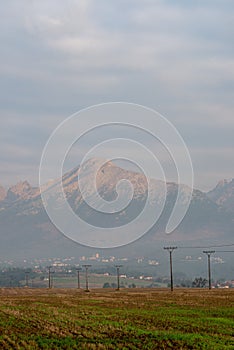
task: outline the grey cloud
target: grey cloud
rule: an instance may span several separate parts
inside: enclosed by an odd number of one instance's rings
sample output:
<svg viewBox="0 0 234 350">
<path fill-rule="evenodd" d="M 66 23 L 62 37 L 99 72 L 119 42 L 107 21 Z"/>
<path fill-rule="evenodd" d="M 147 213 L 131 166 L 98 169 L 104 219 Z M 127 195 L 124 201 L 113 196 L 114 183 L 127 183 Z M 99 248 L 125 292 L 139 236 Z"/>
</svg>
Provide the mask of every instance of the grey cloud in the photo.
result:
<svg viewBox="0 0 234 350">
<path fill-rule="evenodd" d="M 93 1 L 37 1 L 15 0 L 2 4 L 0 28 L 0 36 L 2 51 L 0 59 L 1 117 L 2 128 L 6 133 L 0 144 L 2 149 L 8 149 L 8 143 L 12 143 L 12 147 L 31 147 L 38 156 L 51 131 L 62 119 L 83 107 L 102 102 L 121 100 L 145 104 L 156 109 L 170 119 L 180 130 L 192 151 L 196 148 L 198 132 L 203 125 L 207 132 L 200 133 L 199 140 L 203 149 L 203 160 L 210 155 L 208 148 L 217 144 L 224 155 L 225 162 L 219 157 L 220 164 L 230 177 L 232 159 L 231 154 L 225 151 L 230 130 L 233 126 L 233 36 L 233 13 L 234 5 L 232 1 L 161 1 L 145 0 L 111 1 L 107 0 Z M 200 166 L 196 177 L 203 179 L 208 172 L 208 168 Z M 193 152 L 194 161 L 197 165 L 201 152 Z M 217 169 L 216 175 L 217 180 L 220 175 Z M 24 158 L 22 149 L 21 156 L 21 162 Z"/>
</svg>

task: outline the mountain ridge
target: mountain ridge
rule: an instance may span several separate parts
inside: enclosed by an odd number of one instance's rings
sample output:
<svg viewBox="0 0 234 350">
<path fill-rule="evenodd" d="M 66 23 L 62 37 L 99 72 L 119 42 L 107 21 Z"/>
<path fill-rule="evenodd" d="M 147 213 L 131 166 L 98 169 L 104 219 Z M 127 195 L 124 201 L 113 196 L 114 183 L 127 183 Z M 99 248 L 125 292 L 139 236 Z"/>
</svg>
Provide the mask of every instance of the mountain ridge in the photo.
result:
<svg viewBox="0 0 234 350">
<path fill-rule="evenodd" d="M 208 197 L 216 203 L 226 208 L 232 212 L 234 213 L 234 178 L 232 179 L 228 179 L 230 180 L 225 179 L 219 182 L 215 188 L 207 193 Z"/>
<path fill-rule="evenodd" d="M 0 235 L 2 243 L 0 249 L 0 255 L 38 256 L 42 254 L 48 256 L 55 254 L 60 255 L 74 255 L 75 252 L 92 251 L 92 248 L 86 248 L 66 238 L 50 221 L 42 203 L 39 188 L 32 187 L 26 180 L 10 188 L 0 202 Z M 136 254 L 144 246 L 145 252 L 150 251 L 164 241 L 173 240 L 195 241 L 206 240 L 216 242 L 224 241 L 229 243 L 233 238 L 232 228 L 233 224 L 233 215 L 229 209 L 219 203 L 218 199 L 211 193 L 205 193 L 199 190 L 194 189 L 191 203 L 187 214 L 172 236 L 165 235 L 165 227 L 176 199 L 178 188 L 177 183 L 167 183 L 167 195 L 164 209 L 157 223 L 139 240 L 131 245 L 131 247 L 116 248 L 116 251 L 126 252 L 130 254 Z M 134 187 L 132 203 L 124 210 L 113 215 L 98 213 L 87 205 L 83 200 L 77 184 L 77 176 L 84 176 L 84 181 L 89 182 L 93 172 L 94 160 L 89 160 L 84 166 L 87 171 L 82 171 L 81 167 L 77 167 L 66 173 L 62 179 L 67 199 L 74 212 L 84 220 L 100 227 L 118 227 L 132 220 L 142 209 L 148 194 L 147 189 L 147 180 L 144 175 L 121 168 L 111 162 L 106 162 L 99 170 L 97 174 L 97 186 L 100 196 L 108 201 L 114 200 L 118 194 L 116 190 L 116 184 L 123 179 L 130 181 Z M 160 201 L 158 188 L 162 185 L 162 181 L 153 179 L 152 182 L 156 197 L 151 205 L 156 207 Z M 54 180 L 44 186 L 45 192 L 61 180 Z M 92 198 L 93 192 L 87 187 L 87 195 Z"/>
</svg>

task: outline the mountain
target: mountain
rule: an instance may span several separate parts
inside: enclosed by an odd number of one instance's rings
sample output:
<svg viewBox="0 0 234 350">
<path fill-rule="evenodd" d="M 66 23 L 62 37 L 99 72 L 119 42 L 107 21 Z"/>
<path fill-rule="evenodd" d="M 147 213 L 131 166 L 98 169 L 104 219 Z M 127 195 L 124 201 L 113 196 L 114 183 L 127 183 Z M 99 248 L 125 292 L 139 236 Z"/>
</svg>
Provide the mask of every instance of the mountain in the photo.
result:
<svg viewBox="0 0 234 350">
<path fill-rule="evenodd" d="M 234 179 L 230 179 L 232 180 L 224 180 L 220 181 L 214 189 L 207 193 L 208 198 L 209 198 L 219 205 L 227 209 L 231 212 L 234 213 Z"/>
<path fill-rule="evenodd" d="M 150 208 L 157 211 L 162 203 L 162 191 L 164 184 L 167 191 L 165 206 L 159 219 L 153 227 L 141 238 L 135 242 L 119 248 L 113 248 L 109 249 L 109 255 L 124 256 L 151 256 L 161 249 L 164 244 L 175 243 L 179 245 L 215 244 L 233 241 L 233 214 L 211 193 L 206 194 L 198 190 L 194 190 L 189 210 L 178 228 L 170 235 L 165 234 L 165 228 L 176 199 L 178 190 L 178 185 L 174 183 L 166 183 L 153 179 L 148 180 L 150 184 L 150 192 L 148 188 L 148 182 L 143 174 L 124 169 L 111 162 L 107 162 L 99 169 L 96 179 L 97 190 L 101 197 L 110 203 L 116 199 L 118 195 L 127 201 L 131 196 L 122 183 L 123 187 L 119 186 L 117 194 L 116 184 L 124 179 L 128 181 L 127 185 L 132 184 L 133 196 L 129 205 L 123 210 L 114 210 L 114 213 L 101 213 L 90 206 L 84 201 L 83 196 L 92 204 L 96 205 L 98 209 L 103 209 L 103 203 L 95 195 L 91 186 L 94 170 L 101 161 L 97 159 L 91 159 L 84 164 L 66 173 L 63 177 L 62 181 L 67 200 L 75 213 L 83 220 L 94 226 L 105 228 L 118 227 L 132 221 L 143 209 L 148 196 L 150 195 Z M 58 230 L 51 222 L 43 206 L 39 188 L 32 187 L 26 180 L 12 187 L 1 197 L 0 204 L 0 257 L 24 258 L 89 255 L 97 251 L 97 248 L 89 248 L 74 242 L 63 235 Z M 61 197 L 56 191 L 59 180 L 54 180 L 44 186 L 44 193 L 53 193 L 56 205 L 59 209 Z M 81 179 L 84 186 L 82 195 L 77 183 L 77 176 Z M 99 253 L 108 254 L 105 249 L 98 249 Z M 185 195 L 188 189 L 184 185 L 183 190 Z M 142 221 L 137 228 L 141 228 Z M 145 221 L 151 218 L 146 216 Z M 77 232 L 81 231 L 78 226 Z"/>
<path fill-rule="evenodd" d="M 23 201 L 29 199 L 31 199 L 37 192 L 39 195 L 39 190 L 40 189 L 31 187 L 31 185 L 26 181 L 22 181 L 9 188 L 6 194 L 5 201 L 9 203 L 12 203 L 18 200 Z"/>
<path fill-rule="evenodd" d="M 6 196 L 6 191 L 4 187 L 0 185 L 0 202 L 4 200 Z"/>
</svg>

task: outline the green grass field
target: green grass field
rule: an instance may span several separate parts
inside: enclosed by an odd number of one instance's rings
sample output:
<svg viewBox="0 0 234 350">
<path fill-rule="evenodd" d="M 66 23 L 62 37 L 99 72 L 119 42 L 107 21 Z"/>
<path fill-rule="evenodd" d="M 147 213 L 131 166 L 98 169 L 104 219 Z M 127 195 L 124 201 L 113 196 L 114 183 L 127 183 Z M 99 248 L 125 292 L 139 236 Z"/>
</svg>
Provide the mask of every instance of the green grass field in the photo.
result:
<svg viewBox="0 0 234 350">
<path fill-rule="evenodd" d="M 14 288 L 10 289 L 0 289 L 0 349 L 155 349 L 234 349 L 234 290 L 176 290 L 172 293 L 165 289 L 131 289 L 118 291 L 110 290 L 94 290 L 89 293 L 73 289 L 41 289 Z"/>
</svg>

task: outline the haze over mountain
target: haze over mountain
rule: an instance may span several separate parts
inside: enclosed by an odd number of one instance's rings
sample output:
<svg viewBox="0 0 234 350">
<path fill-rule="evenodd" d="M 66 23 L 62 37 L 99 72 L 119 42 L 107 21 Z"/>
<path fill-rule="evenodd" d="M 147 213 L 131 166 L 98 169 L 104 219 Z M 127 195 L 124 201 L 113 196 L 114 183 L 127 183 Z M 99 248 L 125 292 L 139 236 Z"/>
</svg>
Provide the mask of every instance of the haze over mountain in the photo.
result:
<svg viewBox="0 0 234 350">
<path fill-rule="evenodd" d="M 226 208 L 230 211 L 234 213 L 234 179 L 226 180 L 227 179 L 220 181 L 215 188 L 211 191 L 207 193 L 208 197 L 219 205 Z"/>
<path fill-rule="evenodd" d="M 192 200 L 187 214 L 177 229 L 170 235 L 165 235 L 165 228 L 177 196 L 178 185 L 174 183 L 166 183 L 167 193 L 165 206 L 158 222 L 140 239 L 135 242 L 119 248 L 111 248 L 109 253 L 118 256 L 134 256 L 151 255 L 161 248 L 165 243 L 177 242 L 181 245 L 220 244 L 233 242 L 233 186 L 234 180 L 217 185 L 214 190 L 208 193 L 204 193 L 198 190 L 194 190 Z M 40 257 L 73 256 L 90 254 L 97 250 L 102 252 L 107 250 L 85 247 L 70 240 L 60 233 L 51 222 L 43 206 L 39 188 L 32 187 L 25 181 L 17 184 L 6 191 L 0 186 L 0 256 L 9 258 L 24 257 Z M 89 223 L 103 227 L 115 227 L 131 221 L 143 209 L 148 193 L 147 180 L 143 174 L 121 168 L 111 162 L 107 162 L 99 170 L 96 183 L 99 194 L 109 202 L 116 197 L 116 184 L 122 179 L 126 179 L 132 182 L 134 190 L 132 201 L 126 209 L 112 214 L 100 213 L 90 207 L 83 199 L 78 186 L 77 179 L 82 169 L 78 167 L 70 171 L 63 176 L 63 184 L 67 199 L 76 214 Z M 151 205 L 156 208 L 161 200 L 159 195 L 162 181 L 152 180 L 153 198 Z M 93 167 L 99 160 L 92 159 L 86 163 L 85 181 L 89 182 L 89 177 L 92 173 Z M 58 179 L 45 186 L 45 191 L 55 185 Z M 87 194 L 92 198 L 92 193 Z"/>
</svg>

